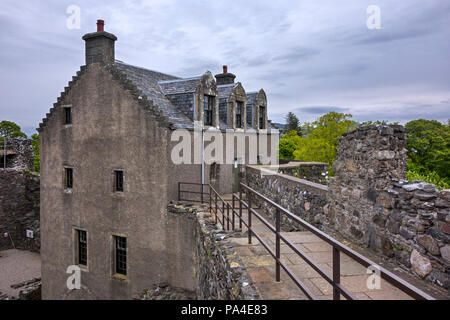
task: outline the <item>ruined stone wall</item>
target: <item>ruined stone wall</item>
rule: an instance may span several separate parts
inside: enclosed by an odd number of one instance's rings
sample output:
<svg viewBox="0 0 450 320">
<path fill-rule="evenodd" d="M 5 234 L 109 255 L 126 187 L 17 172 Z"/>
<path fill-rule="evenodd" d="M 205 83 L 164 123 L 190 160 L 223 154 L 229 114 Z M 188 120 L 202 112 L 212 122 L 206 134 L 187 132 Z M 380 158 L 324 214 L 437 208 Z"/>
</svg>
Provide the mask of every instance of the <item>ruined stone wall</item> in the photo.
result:
<svg viewBox="0 0 450 320">
<path fill-rule="evenodd" d="M 290 211 L 301 218 L 317 226 L 322 226 L 327 218 L 328 206 L 326 197 L 327 191 L 327 187 L 323 185 L 298 178 L 288 175 L 271 172 L 266 169 L 262 166 L 246 166 L 245 180 L 247 185 Z M 301 228 L 286 216 L 281 215 L 281 220 L 282 226 L 288 230 L 296 230 Z M 257 198 L 252 201 L 265 210 L 273 220 L 275 213 L 275 209 L 264 202 L 260 201 Z"/>
<path fill-rule="evenodd" d="M 279 169 L 280 173 L 290 175 L 302 179 L 326 185 L 328 181 L 328 170 L 329 164 L 325 163 L 313 162 L 307 162 L 291 161 L 286 164 L 280 164 Z"/>
<path fill-rule="evenodd" d="M 18 170 L 25 170 L 34 171 L 34 162 L 32 146 L 31 140 L 25 139 L 26 140 L 18 139 L 7 139 L 6 148 L 6 168 Z M 4 147 L 3 142 L 0 146 L 0 168 L 4 168 Z"/>
<path fill-rule="evenodd" d="M 0 169 L 0 250 L 4 250 L 14 248 L 36 251 L 40 251 L 40 214 L 39 210 L 40 194 L 39 176 L 11 169 Z M 26 234 L 26 230 L 33 230 L 33 238 L 27 238 Z M 5 238 L 5 233 L 9 235 Z"/>
<path fill-rule="evenodd" d="M 421 277 L 449 289 L 450 282 L 450 191 L 438 191 L 434 185 L 417 181 L 413 183 L 405 182 L 407 160 L 405 147 L 407 140 L 405 128 L 396 125 L 384 126 L 366 125 L 346 134 L 341 138 L 333 167 L 335 174 L 329 184 L 328 200 L 330 205 L 329 218 L 330 227 L 333 228 L 345 237 L 359 244 L 370 248 L 386 258 L 392 259 L 404 267 Z"/>
<path fill-rule="evenodd" d="M 202 300 L 251 300 L 261 298 L 253 284 L 251 279 L 229 240 L 234 234 L 218 229 L 206 205 L 194 205 L 182 202 L 174 202 L 168 205 L 168 214 L 181 219 L 183 225 L 195 225 L 194 231 L 187 236 L 191 237 L 192 248 L 179 251 L 177 255 L 173 257 L 172 263 L 177 265 L 181 261 L 190 261 L 194 255 L 193 266 L 187 265 L 181 265 L 182 268 L 189 269 L 194 268 L 193 276 L 196 282 L 196 288 L 195 293 L 189 292 L 180 288 L 175 284 L 177 281 L 172 280 L 171 287 L 164 286 L 165 290 L 159 290 L 167 299 L 183 297 L 190 299 L 194 298 Z M 168 246 L 178 247 L 185 245 L 172 242 Z"/>
</svg>

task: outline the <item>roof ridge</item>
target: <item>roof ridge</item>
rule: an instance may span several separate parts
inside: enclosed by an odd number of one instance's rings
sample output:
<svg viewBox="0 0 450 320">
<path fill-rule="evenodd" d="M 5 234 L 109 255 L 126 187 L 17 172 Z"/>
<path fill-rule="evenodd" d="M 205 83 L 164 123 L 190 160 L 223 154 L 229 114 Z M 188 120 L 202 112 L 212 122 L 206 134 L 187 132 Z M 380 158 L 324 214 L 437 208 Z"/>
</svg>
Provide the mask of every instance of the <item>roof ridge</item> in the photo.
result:
<svg viewBox="0 0 450 320">
<path fill-rule="evenodd" d="M 144 70 L 145 71 L 149 71 L 155 73 L 156 73 L 167 76 L 175 78 L 174 80 L 181 80 L 182 78 L 180 77 L 165 73 L 159 71 L 153 70 L 146 68 L 130 64 L 124 62 L 120 60 L 115 60 L 114 63 L 117 63 L 132 67 L 138 69 Z"/>
</svg>

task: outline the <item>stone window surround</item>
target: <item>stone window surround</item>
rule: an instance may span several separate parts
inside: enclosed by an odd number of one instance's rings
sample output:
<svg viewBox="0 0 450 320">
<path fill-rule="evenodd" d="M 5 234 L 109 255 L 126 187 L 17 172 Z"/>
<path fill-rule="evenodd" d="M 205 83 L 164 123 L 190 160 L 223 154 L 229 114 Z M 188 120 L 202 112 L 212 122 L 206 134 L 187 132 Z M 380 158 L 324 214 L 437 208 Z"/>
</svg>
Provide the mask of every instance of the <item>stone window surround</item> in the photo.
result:
<svg viewBox="0 0 450 320">
<path fill-rule="evenodd" d="M 73 236 L 72 237 L 74 246 L 73 247 L 73 257 L 74 265 L 79 266 L 80 270 L 85 272 L 89 272 L 89 264 L 90 266 L 89 259 L 89 233 L 87 229 L 81 227 L 75 226 L 72 227 L 73 232 Z M 79 261 L 78 234 L 79 231 L 85 231 L 86 233 L 87 249 L 87 263 L 86 265 L 82 265 L 78 263 Z"/>
<path fill-rule="evenodd" d="M 73 108 L 72 109 L 72 104 L 67 104 L 69 105 L 61 105 L 62 121 L 63 127 L 66 128 L 71 127 L 73 122 L 73 116 L 72 112 Z M 66 109 L 70 109 L 70 122 L 67 122 L 66 119 Z"/>
<path fill-rule="evenodd" d="M 129 270 L 130 262 L 129 264 L 130 258 L 129 251 L 130 245 L 129 236 L 126 234 L 114 232 L 110 233 L 110 256 L 111 258 L 110 263 L 111 273 L 111 277 L 113 280 L 124 281 L 128 282 L 129 280 L 128 275 L 129 277 Z M 118 237 L 122 237 L 127 239 L 127 246 L 126 250 L 127 256 L 126 271 L 127 275 L 120 274 L 116 272 L 116 238 Z"/>
<path fill-rule="evenodd" d="M 217 94 L 205 90 L 205 91 L 198 94 L 194 94 L 194 98 L 196 103 L 195 104 L 194 103 L 196 112 L 195 113 L 196 119 L 193 121 L 201 121 L 202 126 L 205 127 L 218 127 L 219 125 L 218 117 L 219 109 L 219 100 Z M 213 97 L 212 121 L 212 125 L 205 125 L 204 122 L 204 102 L 205 96 L 209 96 Z"/>
<path fill-rule="evenodd" d="M 65 165 L 63 166 L 62 175 L 62 182 L 63 190 L 67 193 L 72 193 L 72 192 L 74 188 L 74 173 L 75 171 L 73 166 Z M 68 169 L 71 169 L 72 171 L 71 187 L 68 187 L 67 183 L 68 181 L 67 172 L 68 174 Z"/>
</svg>

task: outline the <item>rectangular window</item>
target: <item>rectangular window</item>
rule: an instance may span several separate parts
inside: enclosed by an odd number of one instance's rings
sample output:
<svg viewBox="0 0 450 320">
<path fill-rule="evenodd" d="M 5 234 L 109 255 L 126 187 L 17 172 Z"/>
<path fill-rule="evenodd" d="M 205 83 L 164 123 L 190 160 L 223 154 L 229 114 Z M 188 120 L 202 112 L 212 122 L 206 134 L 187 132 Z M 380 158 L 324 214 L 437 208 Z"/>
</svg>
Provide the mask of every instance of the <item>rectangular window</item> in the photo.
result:
<svg viewBox="0 0 450 320">
<path fill-rule="evenodd" d="M 72 189 L 73 187 L 73 168 L 65 168 L 65 188 L 68 189 Z"/>
<path fill-rule="evenodd" d="M 212 120 L 214 101 L 214 96 L 205 95 L 204 98 L 204 125 L 212 126 Z"/>
<path fill-rule="evenodd" d="M 86 266 L 87 264 L 87 232 L 82 230 L 77 230 L 78 236 L 78 264 Z"/>
<path fill-rule="evenodd" d="M 127 273 L 127 238 L 123 237 L 115 236 L 115 272 L 118 274 L 126 275 Z"/>
<path fill-rule="evenodd" d="M 261 106 L 259 108 L 259 129 L 265 129 L 265 124 L 264 120 L 265 116 L 264 118 L 265 108 Z"/>
<path fill-rule="evenodd" d="M 242 121 L 243 103 L 241 102 L 236 102 L 236 128 L 242 128 Z"/>
<path fill-rule="evenodd" d="M 64 110 L 64 124 L 71 124 L 72 122 L 71 107 L 65 107 Z"/>
<path fill-rule="evenodd" d="M 115 191 L 119 192 L 123 192 L 124 191 L 123 178 L 123 171 L 119 170 L 115 170 L 117 171 L 114 171 L 115 179 Z"/>
</svg>

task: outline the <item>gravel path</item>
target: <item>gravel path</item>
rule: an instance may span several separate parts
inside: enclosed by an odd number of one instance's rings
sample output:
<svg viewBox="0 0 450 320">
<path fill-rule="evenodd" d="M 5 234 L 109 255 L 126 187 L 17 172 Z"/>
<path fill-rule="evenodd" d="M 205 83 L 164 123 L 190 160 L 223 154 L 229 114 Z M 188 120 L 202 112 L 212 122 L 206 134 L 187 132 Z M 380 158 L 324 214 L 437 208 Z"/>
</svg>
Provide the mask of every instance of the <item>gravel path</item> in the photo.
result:
<svg viewBox="0 0 450 320">
<path fill-rule="evenodd" d="M 41 261 L 39 253 L 32 252 L 14 249 L 10 250 L 0 251 L 0 292 L 8 295 L 17 297 L 20 289 L 13 289 L 9 286 L 19 283 L 36 278 L 41 278 Z"/>
</svg>

